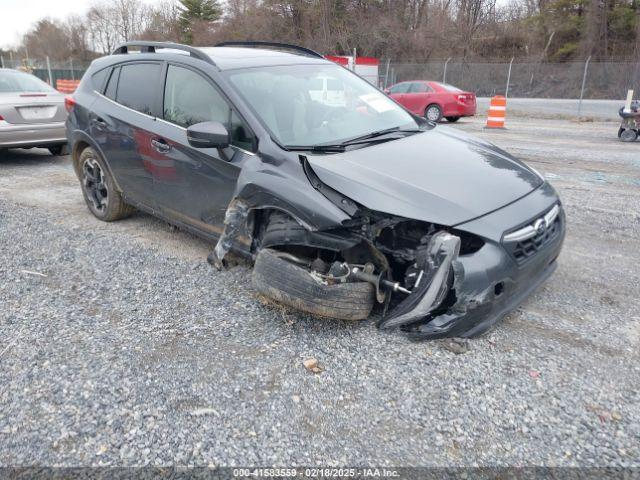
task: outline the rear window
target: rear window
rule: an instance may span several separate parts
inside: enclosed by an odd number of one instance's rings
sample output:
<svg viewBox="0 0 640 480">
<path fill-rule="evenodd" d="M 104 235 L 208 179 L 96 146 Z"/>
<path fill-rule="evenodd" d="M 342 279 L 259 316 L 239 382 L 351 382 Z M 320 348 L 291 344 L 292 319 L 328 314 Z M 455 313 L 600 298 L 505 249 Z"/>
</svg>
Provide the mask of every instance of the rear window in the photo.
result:
<svg viewBox="0 0 640 480">
<path fill-rule="evenodd" d="M 422 93 L 429 92 L 432 90 L 426 84 L 418 82 L 415 82 L 411 84 L 411 89 L 410 87 L 409 93 Z"/>
<path fill-rule="evenodd" d="M 51 92 L 55 91 L 52 87 L 33 75 L 17 71 L 8 70 L 0 71 L 0 93 L 38 92 Z"/>
<path fill-rule="evenodd" d="M 122 65 L 120 73 L 116 97 L 116 101 L 121 104 L 135 110 L 148 115 L 154 115 L 153 108 L 157 98 L 157 87 L 161 73 L 161 65 L 156 63 L 137 63 L 133 64 Z"/>
<path fill-rule="evenodd" d="M 463 90 L 449 84 L 439 83 L 436 84 L 440 86 L 440 87 L 448 91 L 453 92 L 460 93 L 458 92 L 463 92 Z"/>
</svg>

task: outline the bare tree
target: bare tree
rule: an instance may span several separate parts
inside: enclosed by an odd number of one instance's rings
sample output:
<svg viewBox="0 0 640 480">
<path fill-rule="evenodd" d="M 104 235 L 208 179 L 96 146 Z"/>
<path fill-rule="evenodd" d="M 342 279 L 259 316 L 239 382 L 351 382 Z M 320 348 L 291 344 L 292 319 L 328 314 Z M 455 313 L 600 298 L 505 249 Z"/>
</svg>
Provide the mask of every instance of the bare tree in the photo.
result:
<svg viewBox="0 0 640 480">
<path fill-rule="evenodd" d="M 139 0 L 111 0 L 94 4 L 87 13 L 87 17 L 92 43 L 97 50 L 106 53 L 113 49 L 118 44 L 138 37 L 149 28 L 152 16 L 152 9 Z"/>
<path fill-rule="evenodd" d="M 48 56 L 52 59 L 58 59 L 69 58 L 68 48 L 69 40 L 63 26 L 57 22 L 49 19 L 38 20 L 31 31 L 24 35 L 23 40 L 23 45 L 26 51 L 28 51 L 30 57 L 44 58 Z"/>
</svg>

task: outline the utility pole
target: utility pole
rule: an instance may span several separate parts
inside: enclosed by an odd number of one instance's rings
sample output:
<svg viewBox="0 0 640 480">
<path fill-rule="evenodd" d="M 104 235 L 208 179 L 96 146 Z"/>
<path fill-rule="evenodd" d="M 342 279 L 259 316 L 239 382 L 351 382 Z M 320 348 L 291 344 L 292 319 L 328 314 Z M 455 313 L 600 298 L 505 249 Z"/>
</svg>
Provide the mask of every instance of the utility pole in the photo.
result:
<svg viewBox="0 0 640 480">
<path fill-rule="evenodd" d="M 508 72 L 507 83 L 505 93 L 505 98 L 508 98 L 508 94 L 509 90 L 510 82 L 511 75 L 512 65 L 514 58 L 515 57 L 512 57 L 509 64 Z"/>
<path fill-rule="evenodd" d="M 451 57 L 449 57 L 445 62 L 444 66 L 443 77 L 442 83 L 445 83 L 446 85 L 446 80 L 447 66 L 449 62 L 451 59 Z"/>
<path fill-rule="evenodd" d="M 591 56 L 589 56 L 586 61 L 585 64 L 582 82 L 580 97 L 578 108 L 578 120 L 580 120 L 582 105 L 583 97 L 585 86 L 587 74 L 589 63 L 591 59 Z"/>
</svg>

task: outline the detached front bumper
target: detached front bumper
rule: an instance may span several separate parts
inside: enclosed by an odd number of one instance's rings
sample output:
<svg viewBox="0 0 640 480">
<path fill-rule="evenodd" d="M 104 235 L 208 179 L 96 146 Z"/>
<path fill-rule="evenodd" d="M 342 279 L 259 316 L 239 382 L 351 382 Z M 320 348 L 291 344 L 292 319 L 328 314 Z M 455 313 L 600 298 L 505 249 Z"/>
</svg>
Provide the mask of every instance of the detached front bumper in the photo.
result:
<svg viewBox="0 0 640 480">
<path fill-rule="evenodd" d="M 524 264 L 519 265 L 500 243 L 487 242 L 479 251 L 472 254 L 458 257 L 454 270 L 457 278 L 454 283 L 456 298 L 454 305 L 444 313 L 435 317 L 426 323 L 422 323 L 401 327 L 412 337 L 418 339 L 433 339 L 447 337 L 472 337 L 484 333 L 508 313 L 516 308 L 542 284 L 557 268 L 556 260 L 561 250 L 565 235 L 565 221 L 564 212 L 560 212 L 560 230 L 554 238 Z"/>
<path fill-rule="evenodd" d="M 16 124 L 0 125 L 0 147 L 5 148 L 13 148 L 43 146 L 56 145 L 63 144 L 67 142 L 64 122 L 54 122 L 56 123 L 33 124 Z"/>
</svg>

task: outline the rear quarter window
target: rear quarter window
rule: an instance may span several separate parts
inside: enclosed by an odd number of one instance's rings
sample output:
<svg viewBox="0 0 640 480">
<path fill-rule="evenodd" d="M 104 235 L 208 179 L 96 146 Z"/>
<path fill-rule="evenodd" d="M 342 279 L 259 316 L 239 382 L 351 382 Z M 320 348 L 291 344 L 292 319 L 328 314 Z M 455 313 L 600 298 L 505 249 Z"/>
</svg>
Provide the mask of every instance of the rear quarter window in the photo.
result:
<svg viewBox="0 0 640 480">
<path fill-rule="evenodd" d="M 105 96 L 115 101 L 119 75 L 120 69 L 119 67 L 114 68 L 110 77 L 108 81 L 108 84 L 105 91 Z"/>
<path fill-rule="evenodd" d="M 111 67 L 100 70 L 92 75 L 92 81 L 94 90 L 98 92 L 103 93 L 105 85 L 110 72 L 111 72 Z"/>
<path fill-rule="evenodd" d="M 156 63 L 137 63 L 121 65 L 116 96 L 116 101 L 125 106 L 142 113 L 154 116 L 154 107 L 157 101 L 157 96 L 159 81 L 161 74 L 161 65 Z"/>
</svg>

